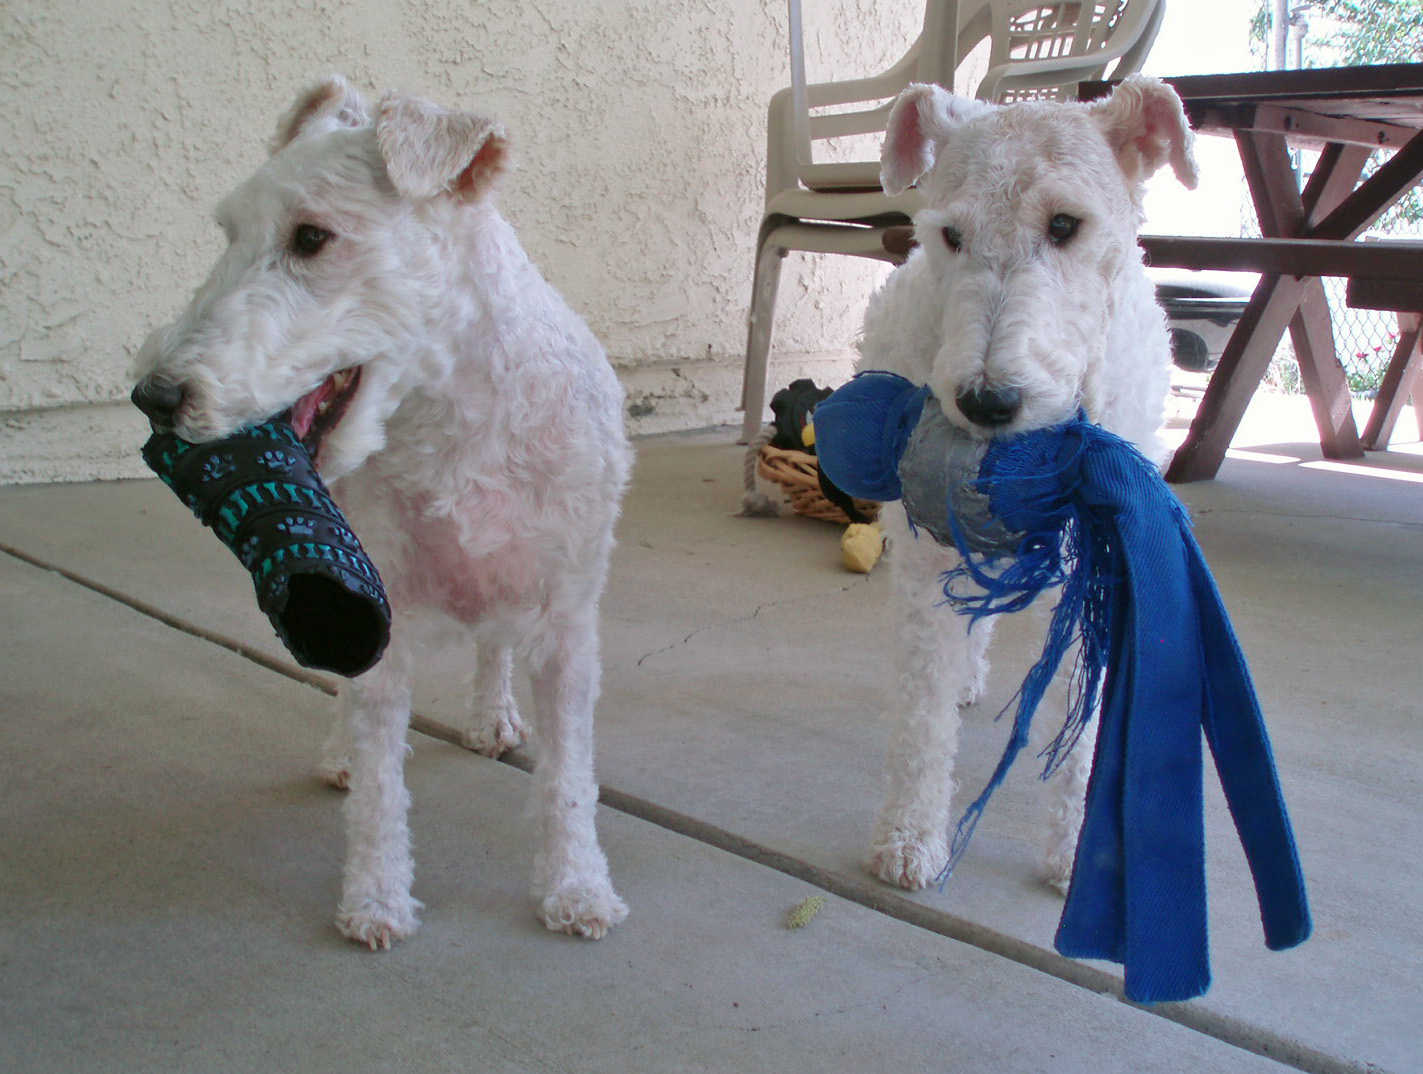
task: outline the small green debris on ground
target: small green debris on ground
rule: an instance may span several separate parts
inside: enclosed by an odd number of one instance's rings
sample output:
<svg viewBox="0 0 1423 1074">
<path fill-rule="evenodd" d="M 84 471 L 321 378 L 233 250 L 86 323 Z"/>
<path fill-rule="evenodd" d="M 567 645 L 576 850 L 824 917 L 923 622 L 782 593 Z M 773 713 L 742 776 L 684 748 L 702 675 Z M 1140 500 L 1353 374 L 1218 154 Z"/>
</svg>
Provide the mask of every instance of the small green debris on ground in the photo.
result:
<svg viewBox="0 0 1423 1074">
<path fill-rule="evenodd" d="M 809 896 L 802 900 L 792 909 L 787 918 L 786 926 L 791 929 L 798 929 L 807 925 L 824 906 L 826 899 L 824 895 L 818 894 Z"/>
</svg>

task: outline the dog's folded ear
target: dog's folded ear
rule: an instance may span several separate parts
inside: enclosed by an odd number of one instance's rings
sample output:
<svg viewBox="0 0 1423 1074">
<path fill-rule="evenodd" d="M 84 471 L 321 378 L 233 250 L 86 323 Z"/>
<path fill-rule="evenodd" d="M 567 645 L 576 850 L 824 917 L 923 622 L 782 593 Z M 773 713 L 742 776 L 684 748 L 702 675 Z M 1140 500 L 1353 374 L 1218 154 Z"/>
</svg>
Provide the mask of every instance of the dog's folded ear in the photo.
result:
<svg viewBox="0 0 1423 1074">
<path fill-rule="evenodd" d="M 937 85 L 915 83 L 908 86 L 894 102 L 887 123 L 886 135 L 881 157 L 881 184 L 887 194 L 898 195 L 911 187 L 933 164 L 954 126 L 968 118 L 993 107 L 985 102 L 953 95 Z"/>
<path fill-rule="evenodd" d="M 378 145 L 392 183 L 405 198 L 424 199 L 447 193 L 467 201 L 487 195 L 510 165 L 507 132 L 498 122 L 463 112 L 449 111 L 422 99 L 394 92 L 387 94 L 377 107 L 376 130 Z"/>
<path fill-rule="evenodd" d="M 1133 182 L 1142 182 L 1168 162 L 1179 182 L 1194 190 L 1198 177 L 1193 151 L 1194 137 L 1179 98 L 1170 87 L 1156 79 L 1140 75 L 1130 75 L 1117 86 L 1110 98 L 1089 106 L 1090 113 L 1106 135 L 1127 178 Z"/>
<path fill-rule="evenodd" d="M 333 75 L 300 93 L 293 104 L 278 122 L 276 131 L 269 142 L 269 151 L 274 154 L 298 137 L 314 133 L 322 133 L 341 128 L 358 128 L 370 125 L 366 101 L 341 75 Z"/>
</svg>

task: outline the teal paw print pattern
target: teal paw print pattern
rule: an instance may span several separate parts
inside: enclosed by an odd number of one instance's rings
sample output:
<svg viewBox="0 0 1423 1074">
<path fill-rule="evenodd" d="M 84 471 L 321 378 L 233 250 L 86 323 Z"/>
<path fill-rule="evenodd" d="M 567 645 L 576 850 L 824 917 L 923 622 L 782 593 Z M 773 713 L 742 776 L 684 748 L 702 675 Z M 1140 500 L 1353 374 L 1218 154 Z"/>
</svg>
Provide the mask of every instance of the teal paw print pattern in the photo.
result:
<svg viewBox="0 0 1423 1074">
<path fill-rule="evenodd" d="M 257 462 L 266 469 L 273 472 L 286 474 L 291 472 L 297 464 L 297 460 L 289 453 L 278 449 L 272 449 L 263 452 L 257 458 Z"/>
<path fill-rule="evenodd" d="M 207 482 L 218 481 L 234 472 L 236 467 L 235 459 L 229 454 L 216 454 L 207 458 L 204 463 L 202 481 Z"/>
</svg>

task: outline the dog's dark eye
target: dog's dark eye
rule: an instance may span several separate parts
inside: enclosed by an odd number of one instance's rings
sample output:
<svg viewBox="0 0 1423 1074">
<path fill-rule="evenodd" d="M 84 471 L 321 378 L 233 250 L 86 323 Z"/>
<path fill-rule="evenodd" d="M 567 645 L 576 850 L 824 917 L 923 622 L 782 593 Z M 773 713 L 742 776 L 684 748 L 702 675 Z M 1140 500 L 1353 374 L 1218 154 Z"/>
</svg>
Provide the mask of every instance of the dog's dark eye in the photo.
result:
<svg viewBox="0 0 1423 1074">
<path fill-rule="evenodd" d="M 291 240 L 291 249 L 293 253 L 301 257 L 312 257 L 319 253 L 332 237 L 332 233 L 312 224 L 298 224 L 294 231 Z"/>
<path fill-rule="evenodd" d="M 1063 244 L 1074 235 L 1079 223 L 1079 219 L 1065 213 L 1058 213 L 1053 216 L 1049 224 L 1048 233 L 1050 240 L 1055 244 Z"/>
<path fill-rule="evenodd" d="M 959 252 L 962 248 L 962 234 L 955 228 L 946 226 L 942 230 L 942 236 L 947 247 L 954 252 Z"/>
</svg>

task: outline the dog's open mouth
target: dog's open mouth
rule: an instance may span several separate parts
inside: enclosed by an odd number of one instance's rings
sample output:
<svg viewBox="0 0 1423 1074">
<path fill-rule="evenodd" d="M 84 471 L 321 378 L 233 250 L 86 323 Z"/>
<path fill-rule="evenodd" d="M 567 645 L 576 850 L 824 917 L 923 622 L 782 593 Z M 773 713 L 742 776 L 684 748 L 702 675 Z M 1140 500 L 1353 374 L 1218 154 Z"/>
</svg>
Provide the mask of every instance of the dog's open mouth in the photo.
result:
<svg viewBox="0 0 1423 1074">
<path fill-rule="evenodd" d="M 297 400 L 291 411 L 290 423 L 314 460 L 319 460 L 319 452 L 322 441 L 340 422 L 356 393 L 361 378 L 361 368 L 357 366 L 331 374 L 318 388 Z"/>
</svg>

